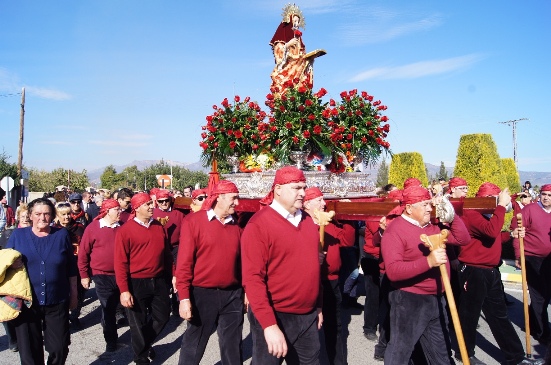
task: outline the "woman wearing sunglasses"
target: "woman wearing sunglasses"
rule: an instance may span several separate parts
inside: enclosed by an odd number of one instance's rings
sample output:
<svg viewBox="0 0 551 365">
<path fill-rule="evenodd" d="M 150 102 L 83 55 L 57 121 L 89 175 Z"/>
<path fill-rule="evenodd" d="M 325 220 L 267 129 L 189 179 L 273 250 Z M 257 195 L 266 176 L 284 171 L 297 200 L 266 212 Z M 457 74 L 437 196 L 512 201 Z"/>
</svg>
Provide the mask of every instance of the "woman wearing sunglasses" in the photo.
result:
<svg viewBox="0 0 551 365">
<path fill-rule="evenodd" d="M 193 212 L 200 210 L 202 206 L 205 199 L 207 198 L 206 189 L 197 189 L 192 192 L 192 203 L 190 207 Z"/>
</svg>

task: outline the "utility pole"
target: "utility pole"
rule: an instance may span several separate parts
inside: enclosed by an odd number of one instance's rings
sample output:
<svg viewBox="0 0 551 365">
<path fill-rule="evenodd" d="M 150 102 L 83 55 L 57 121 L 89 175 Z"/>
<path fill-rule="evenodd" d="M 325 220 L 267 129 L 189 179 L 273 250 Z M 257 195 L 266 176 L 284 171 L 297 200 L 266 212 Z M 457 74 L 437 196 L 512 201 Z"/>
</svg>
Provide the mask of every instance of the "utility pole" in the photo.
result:
<svg viewBox="0 0 551 365">
<path fill-rule="evenodd" d="M 24 126 L 25 104 L 25 89 L 23 86 L 22 91 L 21 105 L 20 116 L 20 129 L 18 159 L 17 170 L 18 168 L 18 178 L 22 178 L 22 170 L 23 150 L 24 130 Z"/>
<path fill-rule="evenodd" d="M 518 170 L 517 157 L 517 151 L 516 130 L 516 124 L 520 121 L 530 120 L 527 118 L 521 118 L 519 119 L 512 120 L 501 122 L 498 123 L 502 124 L 506 124 L 510 126 L 512 125 L 513 133 L 513 158 Z"/>
</svg>

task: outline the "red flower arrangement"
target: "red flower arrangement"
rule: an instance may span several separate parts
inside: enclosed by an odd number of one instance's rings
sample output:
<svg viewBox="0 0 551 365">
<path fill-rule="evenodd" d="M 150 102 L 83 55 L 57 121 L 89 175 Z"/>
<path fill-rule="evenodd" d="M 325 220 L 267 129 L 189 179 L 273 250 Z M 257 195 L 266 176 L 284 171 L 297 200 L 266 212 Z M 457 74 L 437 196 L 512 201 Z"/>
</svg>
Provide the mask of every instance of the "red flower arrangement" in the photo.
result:
<svg viewBox="0 0 551 365">
<path fill-rule="evenodd" d="M 358 94 L 358 91 L 355 89 L 348 92 L 346 91 L 341 92 L 341 101 L 338 103 L 331 99 L 328 107 L 324 112 L 331 115 L 331 120 L 327 123 L 331 129 L 330 138 L 336 149 L 345 154 L 349 162 L 356 158 L 360 158 L 367 163 L 373 162 L 383 153 L 389 153 L 390 145 L 386 139 L 391 127 L 387 123 L 388 117 L 381 114 L 387 107 L 383 105 L 379 100 L 373 101 L 374 97 L 363 91 Z"/>
<path fill-rule="evenodd" d="M 322 102 L 321 98 L 328 92 L 323 88 L 314 93 L 310 87 L 298 86 L 298 79 L 294 82 L 290 81 L 285 85 L 287 89 L 285 93 L 278 97 L 268 93 L 266 104 L 270 109 L 268 137 L 266 147 L 271 150 L 278 161 L 288 161 L 290 151 L 306 149 L 318 150 L 328 156 L 331 152 L 331 143 L 329 135 L 328 121 L 331 117 L 324 112 L 326 103 Z"/>
<path fill-rule="evenodd" d="M 202 127 L 202 141 L 199 143 L 203 150 L 201 157 L 204 166 L 212 164 L 213 160 L 223 160 L 227 156 L 235 154 L 242 156 L 255 153 L 262 149 L 264 142 L 267 137 L 266 133 L 268 126 L 264 121 L 266 114 L 259 106 L 256 102 L 252 101 L 247 97 L 242 101 L 240 96 L 235 95 L 233 105 L 226 98 L 221 102 L 221 106 L 213 105 L 214 112 L 206 117 L 207 124 Z"/>
</svg>

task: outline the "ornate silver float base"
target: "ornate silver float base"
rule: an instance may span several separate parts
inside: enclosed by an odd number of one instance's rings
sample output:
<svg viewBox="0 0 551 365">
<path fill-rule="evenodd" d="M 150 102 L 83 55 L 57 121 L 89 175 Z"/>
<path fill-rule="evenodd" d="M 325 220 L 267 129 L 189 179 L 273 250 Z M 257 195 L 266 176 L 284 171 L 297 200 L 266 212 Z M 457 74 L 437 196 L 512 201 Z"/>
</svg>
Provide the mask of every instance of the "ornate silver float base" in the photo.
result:
<svg viewBox="0 0 551 365">
<path fill-rule="evenodd" d="M 308 187 L 318 187 L 324 194 L 324 198 L 349 198 L 375 196 L 376 187 L 369 177 L 368 173 L 353 172 L 338 174 L 333 174 L 328 171 L 304 171 L 307 181 Z M 245 198 L 262 198 L 269 192 L 273 183 L 275 176 L 275 171 L 267 171 L 265 172 L 222 174 L 223 178 L 231 181 L 236 184 L 240 192 L 240 197 Z"/>
</svg>

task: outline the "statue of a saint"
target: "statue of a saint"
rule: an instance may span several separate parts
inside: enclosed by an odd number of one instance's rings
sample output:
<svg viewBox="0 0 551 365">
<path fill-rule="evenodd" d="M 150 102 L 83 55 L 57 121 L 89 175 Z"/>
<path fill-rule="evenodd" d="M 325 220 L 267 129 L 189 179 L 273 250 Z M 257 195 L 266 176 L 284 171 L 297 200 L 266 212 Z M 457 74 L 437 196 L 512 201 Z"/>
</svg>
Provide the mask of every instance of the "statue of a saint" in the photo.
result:
<svg viewBox="0 0 551 365">
<path fill-rule="evenodd" d="M 304 18 L 301 11 L 297 5 L 293 4 L 287 4 L 283 10 L 283 18 L 270 42 L 273 51 L 275 62 L 275 66 L 271 74 L 272 82 L 270 90 L 274 94 L 279 95 L 283 94 L 290 85 L 301 86 L 312 88 L 313 84 L 313 63 L 315 58 L 324 54 L 324 50 L 317 50 L 308 54 L 306 52 L 305 46 L 302 40 L 302 33 L 298 28 L 304 28 L 305 24 Z"/>
</svg>

